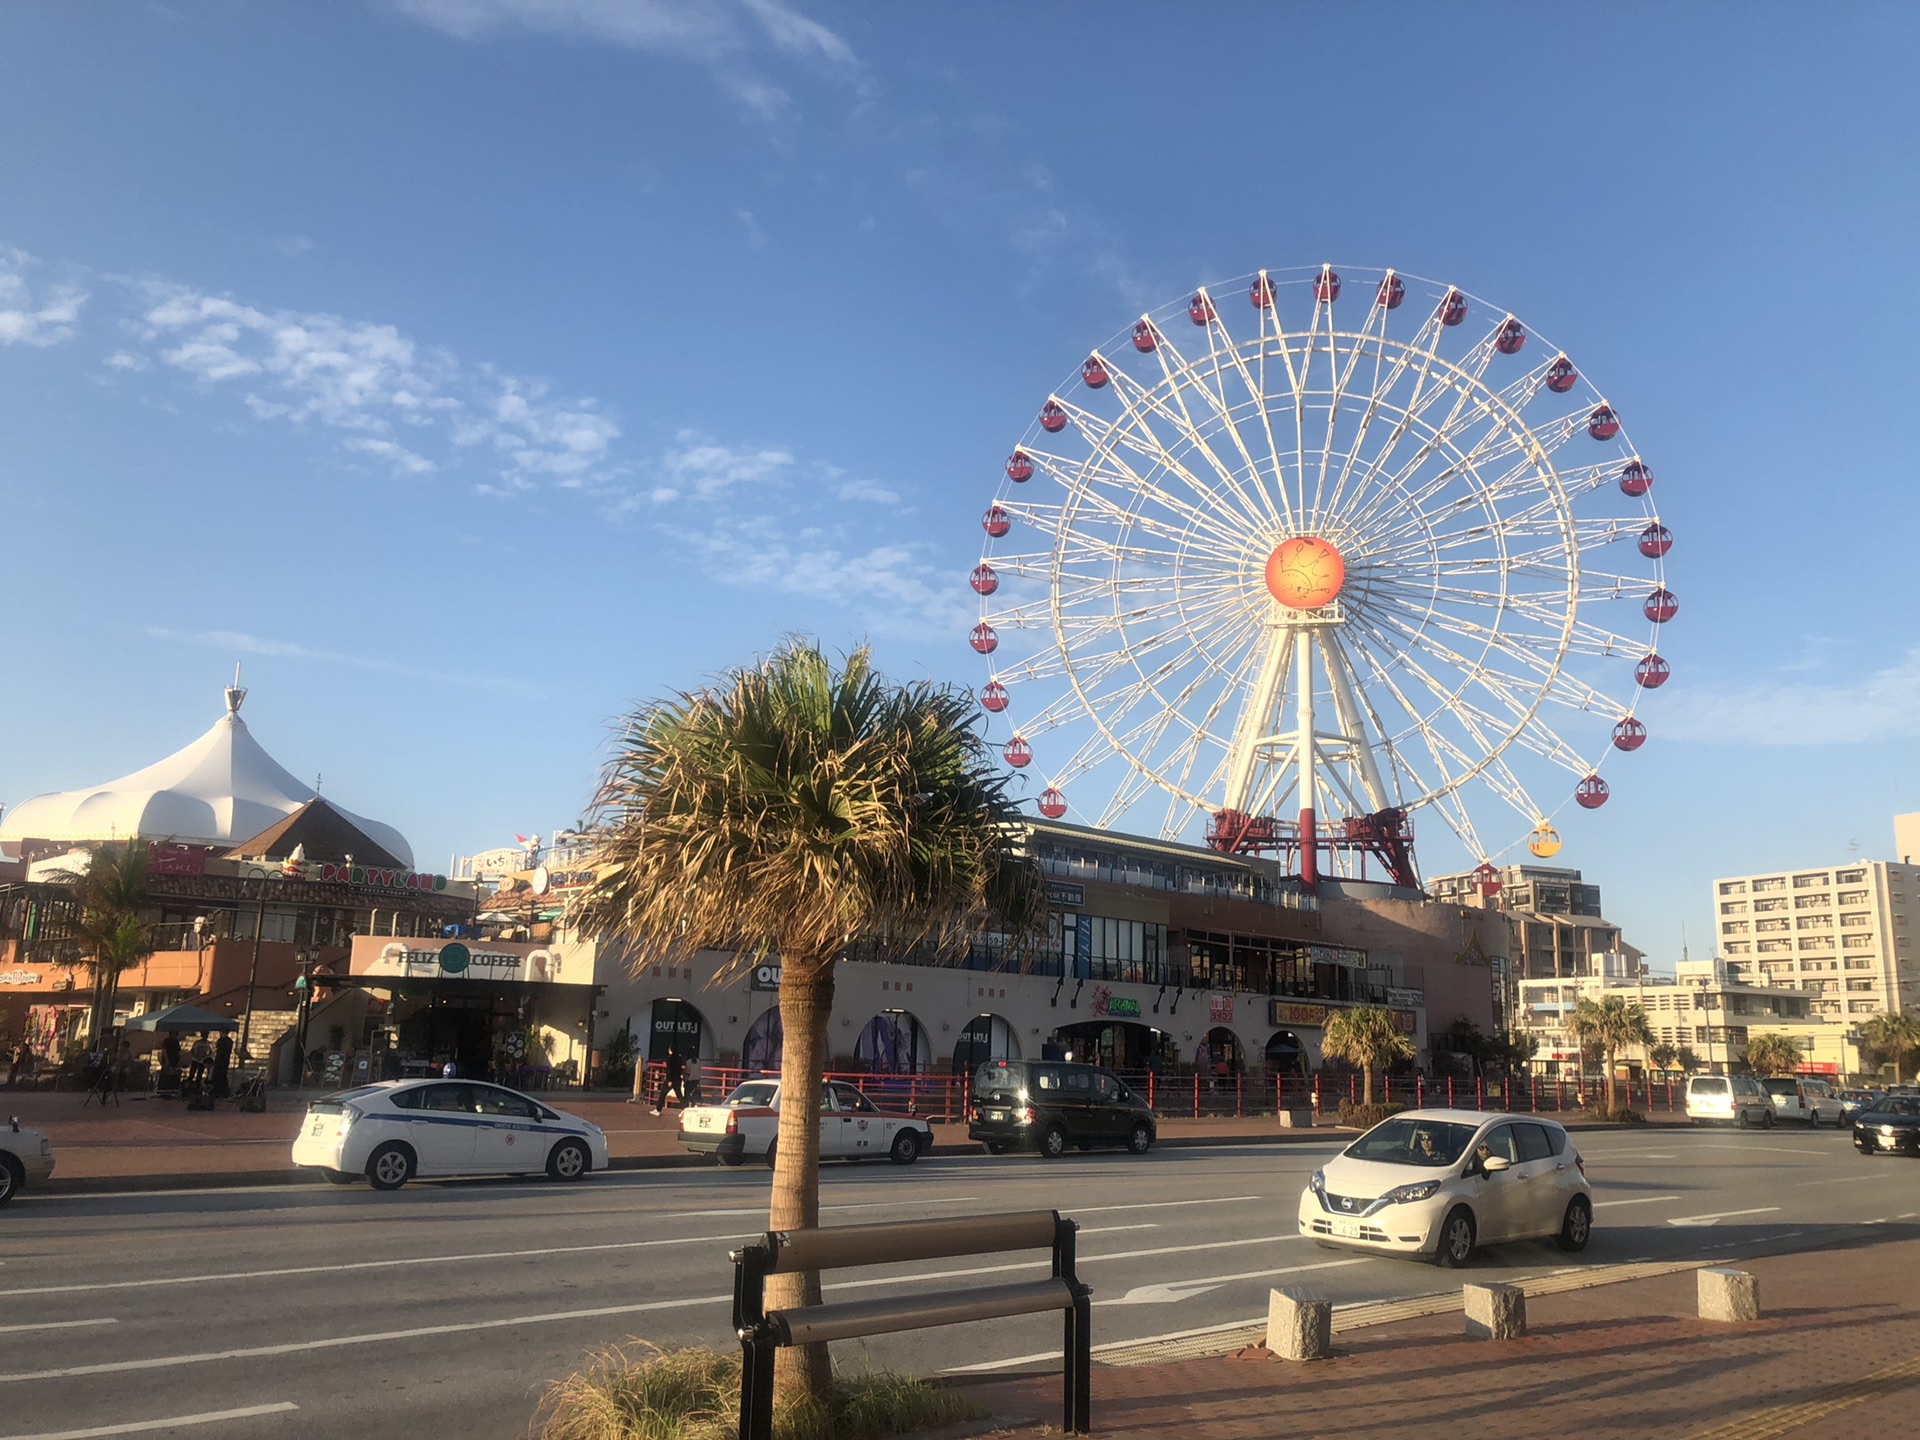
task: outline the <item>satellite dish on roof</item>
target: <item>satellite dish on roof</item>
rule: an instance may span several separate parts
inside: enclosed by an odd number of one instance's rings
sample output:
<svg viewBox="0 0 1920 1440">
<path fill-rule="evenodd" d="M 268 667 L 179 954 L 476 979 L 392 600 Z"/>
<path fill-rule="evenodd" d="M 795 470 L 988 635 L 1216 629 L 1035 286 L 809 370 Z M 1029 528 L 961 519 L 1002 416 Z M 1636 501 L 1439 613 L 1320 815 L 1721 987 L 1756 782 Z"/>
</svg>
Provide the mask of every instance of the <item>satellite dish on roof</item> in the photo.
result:
<svg viewBox="0 0 1920 1440">
<path fill-rule="evenodd" d="M 530 882 L 532 893 L 537 896 L 545 895 L 550 888 L 551 880 L 549 872 L 544 865 L 533 869 Z"/>
</svg>

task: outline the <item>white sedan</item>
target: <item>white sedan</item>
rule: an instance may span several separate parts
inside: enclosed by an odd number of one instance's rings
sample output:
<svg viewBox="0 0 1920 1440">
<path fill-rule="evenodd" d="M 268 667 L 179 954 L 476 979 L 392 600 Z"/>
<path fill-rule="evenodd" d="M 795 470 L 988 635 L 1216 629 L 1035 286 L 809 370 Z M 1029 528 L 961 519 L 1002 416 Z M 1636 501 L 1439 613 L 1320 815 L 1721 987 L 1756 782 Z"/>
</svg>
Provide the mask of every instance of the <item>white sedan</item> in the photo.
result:
<svg viewBox="0 0 1920 1440">
<path fill-rule="evenodd" d="M 858 1088 L 837 1080 L 823 1086 L 820 1110 L 820 1154 L 822 1159 L 874 1159 L 885 1157 L 898 1164 L 911 1164 L 934 1143 L 930 1123 L 917 1117 L 884 1113 Z M 736 1165 L 752 1158 L 771 1165 L 776 1145 L 781 1086 L 774 1080 L 743 1081 L 721 1104 L 689 1107 L 680 1116 L 679 1139 L 690 1152 L 715 1155 L 723 1164 Z"/>
<path fill-rule="evenodd" d="M 37 1184 L 50 1176 L 55 1168 L 51 1142 L 41 1131 L 21 1126 L 17 1117 L 13 1117 L 5 1128 L 0 1128 L 0 1206 L 4 1206 L 31 1181 Z"/>
<path fill-rule="evenodd" d="M 555 1180 L 577 1180 L 609 1164 L 606 1137 L 598 1127 L 506 1088 L 482 1082 L 459 1080 L 413 1080 L 379 1083 L 344 1091 L 311 1103 L 292 1152 L 294 1165 L 322 1170 L 334 1183 L 349 1184 L 364 1176 L 377 1190 L 396 1190 L 415 1177 L 545 1173 Z"/>
<path fill-rule="evenodd" d="M 1584 1251 L 1592 1229 L 1592 1200 L 1582 1161 L 1563 1126 L 1539 1116 L 1438 1109 L 1403 1112 L 1375 1126 L 1313 1175 L 1299 1203 L 1299 1232 L 1323 1242 L 1383 1253 L 1423 1254 L 1442 1266 L 1465 1266 L 1477 1245 L 1552 1237 L 1565 1252 Z"/>
</svg>

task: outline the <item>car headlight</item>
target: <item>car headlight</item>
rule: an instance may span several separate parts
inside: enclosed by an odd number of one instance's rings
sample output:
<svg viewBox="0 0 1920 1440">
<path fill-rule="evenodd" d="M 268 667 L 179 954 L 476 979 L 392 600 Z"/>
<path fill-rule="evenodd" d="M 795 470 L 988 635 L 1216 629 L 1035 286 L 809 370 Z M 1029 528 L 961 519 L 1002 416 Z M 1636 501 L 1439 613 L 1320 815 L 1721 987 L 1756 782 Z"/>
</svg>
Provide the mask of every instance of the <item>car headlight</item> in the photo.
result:
<svg viewBox="0 0 1920 1440">
<path fill-rule="evenodd" d="M 1316 1193 L 1325 1193 L 1325 1179 L 1323 1170 L 1315 1170 L 1309 1177 L 1308 1185 L 1310 1190 Z"/>
<path fill-rule="evenodd" d="M 1440 1182 L 1435 1180 L 1410 1184 L 1397 1187 L 1385 1193 L 1381 1198 L 1390 1203 L 1412 1203 L 1430 1198 L 1440 1190 Z"/>
<path fill-rule="evenodd" d="M 1891 1137 L 1896 1134 L 1896 1127 L 1892 1125 L 1882 1125 L 1879 1132 L 1884 1136 Z"/>
</svg>

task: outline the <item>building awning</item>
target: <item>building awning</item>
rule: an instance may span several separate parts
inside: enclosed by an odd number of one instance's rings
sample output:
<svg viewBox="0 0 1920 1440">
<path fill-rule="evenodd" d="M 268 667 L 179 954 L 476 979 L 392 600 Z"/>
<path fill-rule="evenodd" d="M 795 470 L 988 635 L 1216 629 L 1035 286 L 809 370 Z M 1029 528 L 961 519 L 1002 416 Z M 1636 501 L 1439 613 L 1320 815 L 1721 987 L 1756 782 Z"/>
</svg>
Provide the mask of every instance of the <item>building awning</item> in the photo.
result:
<svg viewBox="0 0 1920 1440">
<path fill-rule="evenodd" d="M 533 998 L 589 1004 L 603 994 L 606 987 L 598 984 L 576 984 L 520 979 L 489 979 L 442 975 L 347 974 L 343 975 L 314 975 L 315 987 L 352 988 L 385 991 L 395 996 L 424 995 L 446 998 L 475 998 L 490 997 Z"/>
</svg>

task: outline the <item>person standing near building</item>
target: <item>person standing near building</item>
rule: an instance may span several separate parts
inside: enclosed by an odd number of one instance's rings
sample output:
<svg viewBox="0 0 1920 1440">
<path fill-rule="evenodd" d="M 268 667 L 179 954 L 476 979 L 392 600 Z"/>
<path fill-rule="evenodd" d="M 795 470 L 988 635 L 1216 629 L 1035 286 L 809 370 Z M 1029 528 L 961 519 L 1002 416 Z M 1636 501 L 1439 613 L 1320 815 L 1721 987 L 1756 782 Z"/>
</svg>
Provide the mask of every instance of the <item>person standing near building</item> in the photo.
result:
<svg viewBox="0 0 1920 1440">
<path fill-rule="evenodd" d="M 205 1032 L 201 1032 L 195 1039 L 188 1056 L 190 1062 L 186 1082 L 189 1088 L 200 1086 L 206 1082 L 213 1055 L 212 1049 L 207 1040 Z"/>
<path fill-rule="evenodd" d="M 684 1110 L 686 1104 L 685 1091 L 685 1062 L 676 1047 L 667 1054 L 658 1102 L 651 1112 L 659 1116 L 666 1107 L 669 1094 L 677 1095 Z"/>
<path fill-rule="evenodd" d="M 230 1032 L 221 1032 L 215 1048 L 212 1067 L 212 1080 L 213 1092 L 216 1099 L 227 1098 L 230 1092 L 229 1075 L 232 1061 L 234 1041 Z"/>
</svg>

